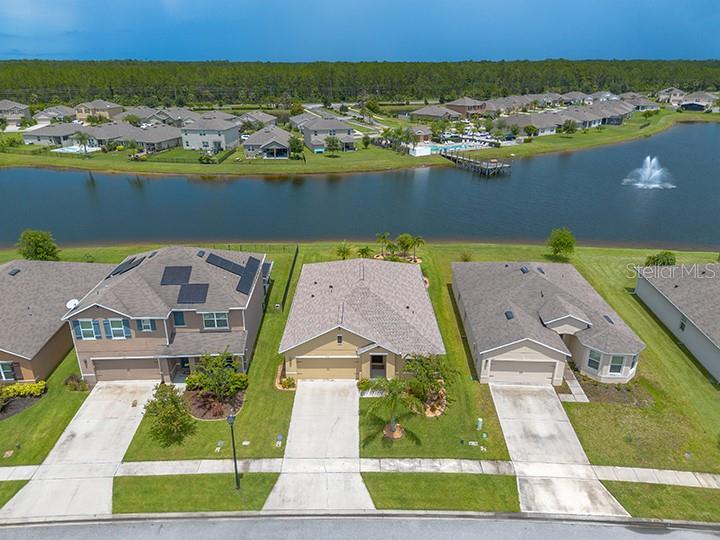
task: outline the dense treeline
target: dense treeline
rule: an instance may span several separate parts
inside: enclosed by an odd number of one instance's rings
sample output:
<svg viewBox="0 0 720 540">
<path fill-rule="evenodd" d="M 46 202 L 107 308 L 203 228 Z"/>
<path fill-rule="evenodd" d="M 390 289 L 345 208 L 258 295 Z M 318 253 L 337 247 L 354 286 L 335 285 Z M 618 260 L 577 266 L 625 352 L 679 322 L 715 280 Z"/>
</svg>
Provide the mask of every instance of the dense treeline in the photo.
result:
<svg viewBox="0 0 720 540">
<path fill-rule="evenodd" d="M 28 103 L 73 102 L 96 98 L 111 99 L 126 105 L 144 103 L 149 105 L 207 103 L 278 103 L 294 98 L 305 100 L 352 100 L 370 96 L 381 100 L 449 99 L 468 94 L 481 99 L 511 94 L 577 90 L 588 92 L 605 89 L 618 93 L 631 90 L 652 92 L 671 85 L 688 90 L 720 90 L 720 61 L 580 61 L 552 60 L 538 61 L 429 63 L 425 62 L 289 63 L 90 61 L 0 61 L 0 97 Z"/>
</svg>

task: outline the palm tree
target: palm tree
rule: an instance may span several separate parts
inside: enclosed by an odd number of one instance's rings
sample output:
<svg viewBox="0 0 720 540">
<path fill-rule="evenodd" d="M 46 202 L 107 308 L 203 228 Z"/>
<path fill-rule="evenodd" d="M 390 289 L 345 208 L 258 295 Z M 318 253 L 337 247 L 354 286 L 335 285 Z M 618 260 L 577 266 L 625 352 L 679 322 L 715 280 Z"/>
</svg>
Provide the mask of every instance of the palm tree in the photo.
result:
<svg viewBox="0 0 720 540">
<path fill-rule="evenodd" d="M 85 155 L 87 155 L 87 146 L 89 142 L 90 138 L 88 134 L 83 132 L 78 131 L 72 136 L 72 140 L 76 142 L 80 146 L 82 147 Z"/>
<path fill-rule="evenodd" d="M 397 418 L 399 413 L 403 410 L 416 414 L 423 410 L 423 403 L 416 397 L 410 393 L 407 381 L 399 378 L 387 379 L 375 379 L 370 386 L 371 390 L 382 392 L 382 397 L 373 398 L 366 412 L 369 413 L 379 409 L 383 409 L 387 411 L 389 415 L 389 421 L 386 427 L 390 433 L 395 434 L 397 430 L 398 426 Z"/>
<path fill-rule="evenodd" d="M 337 256 L 344 260 L 348 258 L 351 255 L 352 249 L 344 240 L 342 243 L 337 246 L 336 250 Z"/>
<path fill-rule="evenodd" d="M 414 236 L 412 241 L 413 257 L 413 261 L 417 261 L 416 253 L 416 249 L 425 245 L 425 241 L 423 237 L 419 236 Z"/>
<path fill-rule="evenodd" d="M 385 248 L 387 244 L 390 237 L 390 236 L 389 232 L 385 232 L 383 233 L 377 233 L 376 236 L 377 241 L 381 246 L 381 255 L 384 259 L 385 253 Z"/>
<path fill-rule="evenodd" d="M 363 258 L 369 258 L 372 253 L 371 247 L 370 249 L 369 246 L 363 246 L 365 247 L 358 248 L 357 252 L 360 257 Z"/>
</svg>

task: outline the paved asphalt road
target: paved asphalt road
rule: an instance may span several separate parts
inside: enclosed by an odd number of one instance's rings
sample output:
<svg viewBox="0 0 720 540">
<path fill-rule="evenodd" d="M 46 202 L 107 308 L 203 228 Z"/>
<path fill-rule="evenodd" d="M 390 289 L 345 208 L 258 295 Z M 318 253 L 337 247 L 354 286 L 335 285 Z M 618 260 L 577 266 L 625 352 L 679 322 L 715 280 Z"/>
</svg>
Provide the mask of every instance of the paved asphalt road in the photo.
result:
<svg viewBox="0 0 720 540">
<path fill-rule="evenodd" d="M 647 540 L 653 537 L 665 540 L 707 540 L 720 538 L 720 527 L 713 530 L 694 530 L 656 526 L 535 521 L 516 519 L 477 519 L 453 517 L 444 518 L 432 517 L 408 518 L 404 517 L 312 518 L 253 517 L 249 518 L 218 518 L 95 523 L 44 526 L 0 527 L 0 539 L 27 540 L 33 539 L 76 540 L 128 538 L 139 540 L 146 538 L 165 539 L 211 538 L 281 540 L 305 539 L 382 540 L 420 540 L 442 538 L 457 540 L 488 538 L 495 540 L 553 540 L 566 538 L 596 540 Z"/>
</svg>

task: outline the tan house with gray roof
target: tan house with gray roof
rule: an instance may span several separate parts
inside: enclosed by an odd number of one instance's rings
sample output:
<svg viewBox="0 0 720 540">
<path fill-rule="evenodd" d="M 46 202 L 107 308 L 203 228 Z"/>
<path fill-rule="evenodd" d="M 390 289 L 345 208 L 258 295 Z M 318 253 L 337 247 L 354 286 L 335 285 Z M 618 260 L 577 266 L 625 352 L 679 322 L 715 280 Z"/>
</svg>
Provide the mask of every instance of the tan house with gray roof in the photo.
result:
<svg viewBox="0 0 720 540">
<path fill-rule="evenodd" d="M 47 378 L 73 347 L 70 329 L 62 320 L 68 301 L 84 296 L 90 287 L 112 270 L 112 266 L 103 264 L 14 260 L 0 266 L 0 382 L 26 381 L 31 382 Z"/>
<path fill-rule="evenodd" d="M 201 355 L 228 352 L 237 358 L 245 371 L 248 367 L 260 326 L 271 265 L 262 254 L 184 247 L 169 247 L 132 256 L 107 272 L 103 279 L 63 317 L 70 325 L 82 375 L 90 383 L 105 380 L 176 380 L 186 375 Z"/>
<path fill-rule="evenodd" d="M 348 379 L 394 377 L 402 374 L 406 358 L 414 354 L 431 355 L 446 354 L 443 342 L 419 265 L 367 259 L 351 260 L 309 264 L 303 266 L 279 350 L 285 356 L 285 376 L 301 379 Z"/>
<path fill-rule="evenodd" d="M 7 125 L 14 126 L 19 126 L 23 120 L 29 120 L 31 117 L 30 109 L 27 105 L 12 101 L 13 100 L 2 99 L 0 102 L 0 117 L 6 121 Z"/>
<path fill-rule="evenodd" d="M 452 263 L 453 292 L 470 350 L 481 382 L 501 382 L 562 385 L 566 362 L 570 359 L 583 374 L 604 383 L 624 383 L 633 378 L 637 369 L 638 357 L 645 345 L 572 265 L 553 263 Z"/>
<path fill-rule="evenodd" d="M 89 117 L 111 119 L 115 116 L 123 112 L 123 108 L 121 105 L 100 99 L 98 99 L 91 101 L 78 104 L 75 108 L 77 121 L 87 122 Z"/>
</svg>

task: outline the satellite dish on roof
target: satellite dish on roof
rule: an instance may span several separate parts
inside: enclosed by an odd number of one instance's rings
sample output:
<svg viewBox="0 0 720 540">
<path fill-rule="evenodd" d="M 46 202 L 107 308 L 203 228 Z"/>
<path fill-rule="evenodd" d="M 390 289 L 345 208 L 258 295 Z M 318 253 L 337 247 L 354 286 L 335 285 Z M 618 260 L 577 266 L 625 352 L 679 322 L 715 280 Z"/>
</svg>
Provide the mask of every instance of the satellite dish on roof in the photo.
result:
<svg viewBox="0 0 720 540">
<path fill-rule="evenodd" d="M 72 310 L 73 309 L 79 305 L 79 300 L 77 299 L 71 299 L 66 303 L 66 307 L 68 310 Z"/>
</svg>

